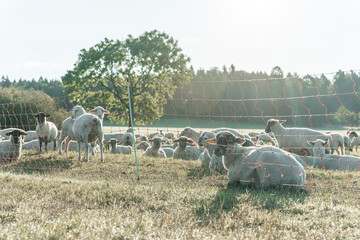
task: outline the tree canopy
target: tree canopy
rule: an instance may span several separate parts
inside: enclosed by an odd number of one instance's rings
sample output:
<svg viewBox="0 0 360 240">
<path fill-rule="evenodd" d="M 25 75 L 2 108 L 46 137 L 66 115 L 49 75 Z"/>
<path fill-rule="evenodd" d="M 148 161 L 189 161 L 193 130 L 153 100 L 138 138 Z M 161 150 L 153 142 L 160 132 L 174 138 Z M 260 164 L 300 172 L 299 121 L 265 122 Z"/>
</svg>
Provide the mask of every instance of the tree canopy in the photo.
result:
<svg viewBox="0 0 360 240">
<path fill-rule="evenodd" d="M 145 33 L 136 38 L 130 35 L 124 41 L 107 39 L 107 38 L 87 50 L 82 49 L 75 64 L 73 69 L 69 71 L 61 78 L 66 92 L 72 100 L 89 107 L 100 104 L 109 109 L 111 113 L 108 118 L 119 123 L 124 123 L 129 122 L 129 101 L 127 87 L 127 81 L 130 87 L 130 94 L 132 105 L 133 115 L 138 124 L 145 124 L 150 123 L 161 118 L 163 114 L 163 108 L 167 101 L 167 99 L 171 99 L 177 87 L 188 82 L 192 75 L 192 71 L 187 66 L 190 59 L 184 55 L 176 40 L 165 33 L 155 30 Z"/>
</svg>

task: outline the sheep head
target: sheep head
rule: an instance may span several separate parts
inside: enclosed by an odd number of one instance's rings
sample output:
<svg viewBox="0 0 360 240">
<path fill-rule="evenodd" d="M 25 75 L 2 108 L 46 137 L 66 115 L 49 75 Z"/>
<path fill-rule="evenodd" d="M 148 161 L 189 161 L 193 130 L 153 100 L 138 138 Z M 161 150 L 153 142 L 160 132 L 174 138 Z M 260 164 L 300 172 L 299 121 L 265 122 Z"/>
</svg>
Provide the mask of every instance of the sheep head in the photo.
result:
<svg viewBox="0 0 360 240">
<path fill-rule="evenodd" d="M 185 149 L 188 144 L 191 145 L 196 145 L 196 143 L 190 138 L 185 136 L 182 136 L 178 138 L 173 141 L 178 143 L 180 148 Z"/>
<path fill-rule="evenodd" d="M 281 125 L 287 121 L 285 120 L 279 120 L 273 119 L 269 119 L 267 122 L 265 130 L 266 133 L 270 133 L 271 131 L 271 127 L 277 123 L 279 123 Z"/>
<path fill-rule="evenodd" d="M 12 137 L 12 142 L 15 144 L 17 144 L 21 142 L 21 136 L 24 136 L 28 134 L 23 130 L 21 129 L 14 129 L 13 131 L 9 132 L 8 132 L 4 135 L 10 136 L 10 140 Z"/>
<path fill-rule="evenodd" d="M 34 116 L 39 124 L 43 124 L 46 120 L 46 117 L 50 117 L 50 115 L 48 114 L 42 113 L 44 112 L 40 112 L 34 115 Z"/>
<path fill-rule="evenodd" d="M 214 154 L 218 157 L 220 157 L 228 153 L 234 152 L 234 147 L 236 147 L 236 144 L 242 144 L 246 141 L 245 140 L 244 138 L 236 137 L 233 133 L 226 131 L 222 131 L 224 132 L 219 132 L 216 136 L 216 145 L 217 145 L 214 151 Z M 210 143 L 215 140 L 208 140 L 209 144 Z"/>
</svg>

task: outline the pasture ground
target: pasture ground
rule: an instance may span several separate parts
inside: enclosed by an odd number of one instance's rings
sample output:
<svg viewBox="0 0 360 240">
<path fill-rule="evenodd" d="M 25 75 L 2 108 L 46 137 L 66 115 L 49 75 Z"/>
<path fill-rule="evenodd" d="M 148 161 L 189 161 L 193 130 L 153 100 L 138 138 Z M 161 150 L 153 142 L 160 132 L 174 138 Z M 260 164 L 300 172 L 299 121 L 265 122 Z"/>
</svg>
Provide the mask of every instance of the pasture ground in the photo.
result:
<svg viewBox="0 0 360 240">
<path fill-rule="evenodd" d="M 302 191 L 296 192 L 274 189 L 262 190 L 242 187 L 234 188 L 227 188 L 226 176 L 212 175 L 197 161 L 147 158 L 139 157 L 140 181 L 137 180 L 134 156 L 126 156 L 105 154 L 105 163 L 100 163 L 99 153 L 87 163 L 77 161 L 77 153 L 74 152 L 59 156 L 57 152 L 39 153 L 25 150 L 20 161 L 11 163 L 1 162 L 0 175 L 0 239 L 230 239 L 360 239 L 360 172 L 334 172 L 311 168 L 307 173 L 306 185 Z"/>
</svg>

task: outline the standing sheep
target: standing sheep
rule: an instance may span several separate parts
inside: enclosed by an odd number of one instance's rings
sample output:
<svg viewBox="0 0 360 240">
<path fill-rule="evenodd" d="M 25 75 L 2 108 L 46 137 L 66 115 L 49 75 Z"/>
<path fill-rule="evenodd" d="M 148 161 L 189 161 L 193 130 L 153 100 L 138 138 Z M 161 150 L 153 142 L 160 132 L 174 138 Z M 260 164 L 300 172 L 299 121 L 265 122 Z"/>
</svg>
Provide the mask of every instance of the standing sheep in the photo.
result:
<svg viewBox="0 0 360 240">
<path fill-rule="evenodd" d="M 35 116 L 37 121 L 36 132 L 38 137 L 39 143 L 40 153 L 42 150 L 42 142 L 46 143 L 45 144 L 45 151 L 47 151 L 47 146 L 49 142 L 54 142 L 54 151 L 56 148 L 56 142 L 58 134 L 58 130 L 56 126 L 53 122 L 47 121 L 47 119 L 45 119 L 51 115 L 41 112 L 37 114 L 33 116 Z"/>
</svg>

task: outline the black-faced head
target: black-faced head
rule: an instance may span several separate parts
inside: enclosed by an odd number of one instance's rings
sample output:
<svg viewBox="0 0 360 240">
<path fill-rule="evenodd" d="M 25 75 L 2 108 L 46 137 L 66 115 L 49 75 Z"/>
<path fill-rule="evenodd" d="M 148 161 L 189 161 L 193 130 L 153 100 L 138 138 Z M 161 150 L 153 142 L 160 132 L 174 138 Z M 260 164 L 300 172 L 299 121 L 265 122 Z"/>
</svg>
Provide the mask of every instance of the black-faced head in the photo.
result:
<svg viewBox="0 0 360 240">
<path fill-rule="evenodd" d="M 355 137 L 358 137 L 358 134 L 354 131 L 350 131 L 349 130 L 348 135 L 350 138 L 351 139 Z"/>
<path fill-rule="evenodd" d="M 50 114 L 46 114 L 42 112 L 40 112 L 34 115 L 34 116 L 39 124 L 43 124 L 46 120 L 47 117 L 50 117 Z"/>
<path fill-rule="evenodd" d="M 228 131 L 221 131 L 223 132 L 219 132 L 216 136 L 216 143 L 217 147 L 215 148 L 214 153 L 217 157 L 224 155 L 229 152 L 233 152 L 233 150 L 237 143 L 238 144 L 243 144 L 245 141 L 245 139 L 236 136 L 232 133 Z M 208 140 L 208 142 L 210 141 L 212 140 Z"/>
<path fill-rule="evenodd" d="M 27 135 L 27 134 L 24 130 L 20 129 L 14 129 L 14 130 L 5 134 L 5 135 L 10 136 L 10 141 L 11 141 L 15 144 L 17 144 L 21 142 L 22 135 L 23 136 Z"/>
<path fill-rule="evenodd" d="M 196 143 L 190 138 L 185 136 L 182 136 L 174 140 L 175 143 L 179 143 L 177 144 L 181 147 L 179 148 L 184 148 L 182 149 L 186 148 L 187 145 L 195 145 L 196 147 Z"/>
</svg>

